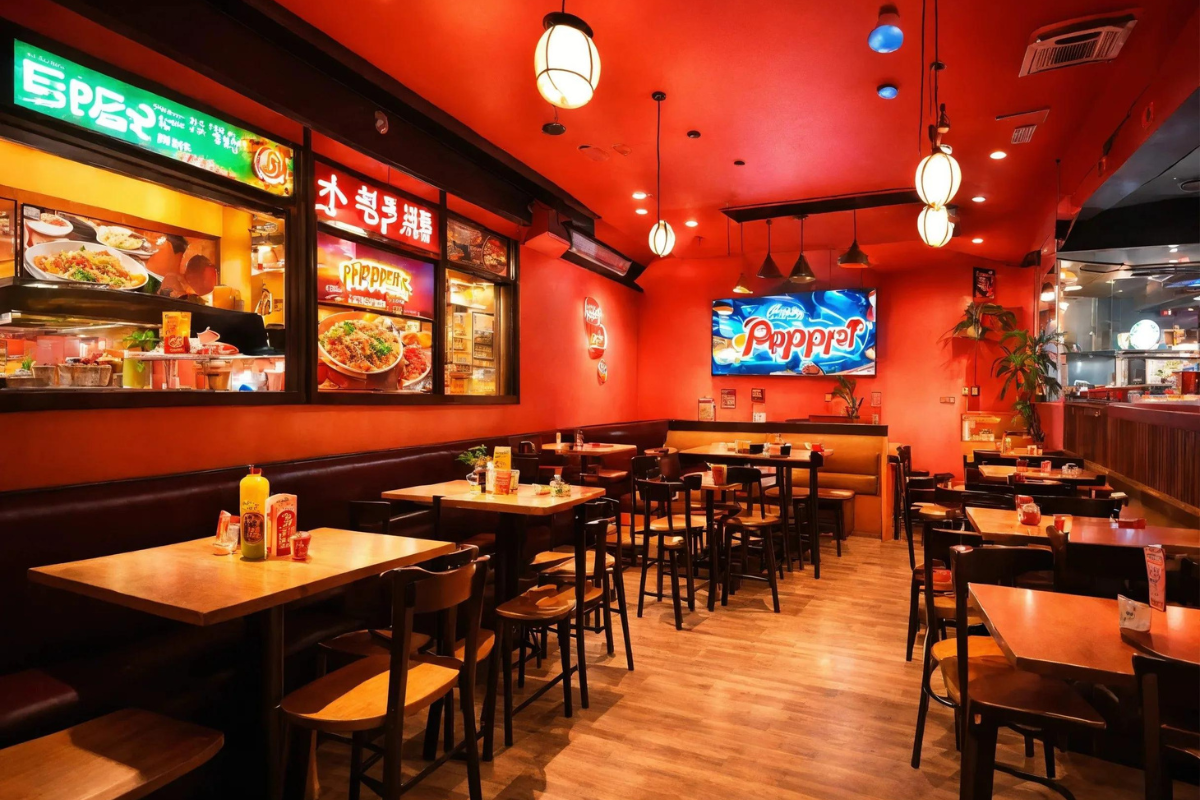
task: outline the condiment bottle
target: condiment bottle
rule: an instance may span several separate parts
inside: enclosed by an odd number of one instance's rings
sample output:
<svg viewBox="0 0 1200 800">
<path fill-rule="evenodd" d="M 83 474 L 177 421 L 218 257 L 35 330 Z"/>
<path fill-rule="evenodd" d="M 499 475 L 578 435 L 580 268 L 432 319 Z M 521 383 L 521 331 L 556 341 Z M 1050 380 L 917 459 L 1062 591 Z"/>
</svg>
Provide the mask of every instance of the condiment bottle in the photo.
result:
<svg viewBox="0 0 1200 800">
<path fill-rule="evenodd" d="M 270 489 L 269 482 L 262 476 L 259 468 L 251 466 L 248 474 L 240 483 L 241 544 L 242 560 L 258 561 L 266 559 L 266 510 Z"/>
</svg>

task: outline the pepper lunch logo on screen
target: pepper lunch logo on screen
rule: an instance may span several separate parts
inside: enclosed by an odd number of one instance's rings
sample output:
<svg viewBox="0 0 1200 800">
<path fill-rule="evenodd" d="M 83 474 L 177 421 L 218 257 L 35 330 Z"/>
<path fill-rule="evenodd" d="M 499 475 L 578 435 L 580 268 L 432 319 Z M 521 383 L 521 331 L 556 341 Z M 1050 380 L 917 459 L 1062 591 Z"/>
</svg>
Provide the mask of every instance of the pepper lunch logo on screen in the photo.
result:
<svg viewBox="0 0 1200 800">
<path fill-rule="evenodd" d="M 712 324 L 712 374 L 717 375 L 802 375 L 875 374 L 876 338 L 875 292 L 867 290 L 831 290 L 826 291 L 764 297 L 714 301 Z"/>
</svg>

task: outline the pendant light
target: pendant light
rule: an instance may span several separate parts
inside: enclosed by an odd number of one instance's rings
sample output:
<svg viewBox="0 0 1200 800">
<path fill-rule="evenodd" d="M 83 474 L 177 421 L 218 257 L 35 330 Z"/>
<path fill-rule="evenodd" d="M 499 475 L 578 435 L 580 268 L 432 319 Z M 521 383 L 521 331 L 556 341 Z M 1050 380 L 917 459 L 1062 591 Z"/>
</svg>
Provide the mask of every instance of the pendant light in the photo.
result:
<svg viewBox="0 0 1200 800">
<path fill-rule="evenodd" d="M 1044 302 L 1052 302 L 1056 296 L 1055 288 L 1049 281 L 1044 281 L 1040 289 L 1040 300 Z"/>
<path fill-rule="evenodd" d="M 796 284 L 808 284 L 816 281 L 816 277 L 804 253 L 804 225 L 806 217 L 803 215 L 799 217 L 800 223 L 800 253 L 788 277 L 788 282 Z"/>
<path fill-rule="evenodd" d="M 766 219 L 768 240 L 768 253 L 757 273 L 758 279 L 781 279 L 783 276 L 771 254 L 771 230 L 772 220 Z"/>
<path fill-rule="evenodd" d="M 919 196 L 924 203 L 935 208 L 943 208 L 952 201 L 961 184 L 961 171 L 957 161 L 937 143 L 932 153 L 921 160 L 916 171 L 916 189 Z"/>
<path fill-rule="evenodd" d="M 658 220 L 651 230 L 649 236 L 649 247 L 658 257 L 666 257 L 672 251 L 675 241 L 675 235 L 670 225 L 661 217 L 661 104 L 666 98 L 665 92 L 657 91 L 651 95 L 657 106 L 656 145 L 656 166 L 657 182 L 655 200 Z"/>
<path fill-rule="evenodd" d="M 554 106 L 565 109 L 579 108 L 591 100 L 597 85 L 600 73 L 600 60 L 590 26 L 579 17 L 565 13 L 565 0 L 561 11 L 548 13 L 543 20 L 544 31 L 535 48 L 535 71 L 537 88 L 544 99 Z"/>
<path fill-rule="evenodd" d="M 739 271 L 739 275 L 732 292 L 736 294 L 752 294 L 753 292 L 745 273 L 744 269 Z M 739 222 L 739 239 L 743 257 L 742 261 L 744 265 L 744 241 L 742 237 L 742 224 Z M 729 244 L 729 221 L 727 218 L 727 255 L 731 255 L 731 248 Z"/>
<path fill-rule="evenodd" d="M 950 220 L 948 210 L 943 207 L 926 206 L 919 214 L 917 226 L 920 235 L 925 244 L 931 247 L 940 248 L 949 242 L 953 234 L 953 224 Z"/>
<path fill-rule="evenodd" d="M 848 250 L 838 258 L 837 262 L 840 267 L 853 269 L 867 269 L 870 265 L 868 256 L 859 246 L 857 240 L 857 229 L 856 208 L 854 211 L 854 238 L 852 244 Z"/>
</svg>

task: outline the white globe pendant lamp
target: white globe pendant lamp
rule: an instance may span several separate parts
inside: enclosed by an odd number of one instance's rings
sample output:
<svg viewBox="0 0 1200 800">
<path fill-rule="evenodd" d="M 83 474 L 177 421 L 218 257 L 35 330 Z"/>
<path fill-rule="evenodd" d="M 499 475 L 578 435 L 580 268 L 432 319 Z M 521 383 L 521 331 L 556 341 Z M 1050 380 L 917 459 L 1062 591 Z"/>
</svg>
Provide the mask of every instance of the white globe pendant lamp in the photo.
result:
<svg viewBox="0 0 1200 800">
<path fill-rule="evenodd" d="M 649 233 L 649 245 L 652 252 L 659 257 L 666 257 L 673 249 L 675 242 L 675 235 L 669 223 L 662 219 L 661 206 L 661 104 L 666 98 L 665 92 L 657 91 L 651 95 L 657 107 L 656 146 L 656 195 L 657 221 Z"/>
<path fill-rule="evenodd" d="M 915 184 L 918 195 L 926 205 L 942 209 L 952 201 L 961 184 L 961 170 L 956 159 L 937 144 L 932 153 L 922 159 L 917 168 Z"/>
<path fill-rule="evenodd" d="M 592 99 L 599 80 L 601 64 L 590 26 L 579 17 L 566 13 L 564 4 L 564 11 L 548 13 L 543 19 L 544 31 L 535 48 L 535 71 L 537 87 L 544 100 L 559 108 L 572 109 L 582 107 Z"/>
<path fill-rule="evenodd" d="M 954 224 L 950 221 L 948 210 L 944 207 L 926 206 L 920 213 L 918 219 L 918 231 L 925 244 L 931 247 L 940 248 L 949 242 L 953 235 Z"/>
</svg>

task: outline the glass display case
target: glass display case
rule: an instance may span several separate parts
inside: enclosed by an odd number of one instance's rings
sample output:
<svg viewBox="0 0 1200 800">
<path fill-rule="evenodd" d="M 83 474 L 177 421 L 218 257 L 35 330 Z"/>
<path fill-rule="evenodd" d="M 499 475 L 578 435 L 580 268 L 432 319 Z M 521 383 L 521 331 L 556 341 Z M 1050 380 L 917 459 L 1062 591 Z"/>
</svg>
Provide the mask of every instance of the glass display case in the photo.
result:
<svg viewBox="0 0 1200 800">
<path fill-rule="evenodd" d="M 449 349 L 446 367 L 446 392 L 451 395 L 495 395 L 500 393 L 499 373 L 502 367 L 498 344 L 501 332 L 497 325 L 497 313 L 501 303 L 502 288 L 496 284 L 459 271 L 447 270 L 447 338 Z"/>
<path fill-rule="evenodd" d="M 961 441 L 977 444 L 982 443 L 990 444 L 1003 440 L 1007 421 L 1003 416 L 994 412 L 966 412 L 961 415 Z"/>
</svg>

